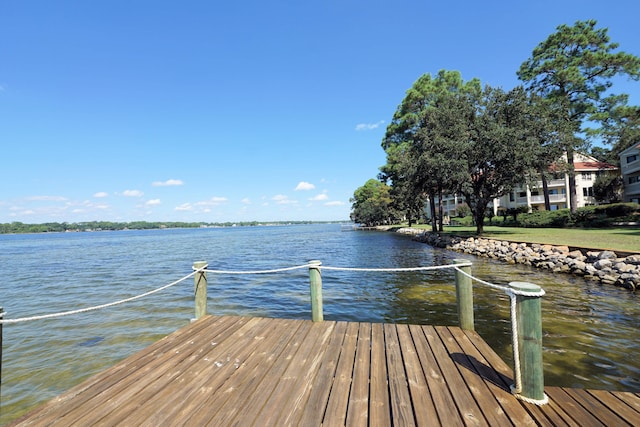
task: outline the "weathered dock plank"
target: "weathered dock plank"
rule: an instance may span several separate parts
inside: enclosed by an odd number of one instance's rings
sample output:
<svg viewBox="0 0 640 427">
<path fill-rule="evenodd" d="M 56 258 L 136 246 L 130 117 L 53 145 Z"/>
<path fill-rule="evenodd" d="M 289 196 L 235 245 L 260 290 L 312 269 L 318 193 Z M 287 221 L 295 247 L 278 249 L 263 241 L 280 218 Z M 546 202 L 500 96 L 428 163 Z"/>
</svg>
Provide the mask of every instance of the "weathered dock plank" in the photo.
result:
<svg viewBox="0 0 640 427">
<path fill-rule="evenodd" d="M 508 389 L 513 381 L 511 370 L 476 333 L 453 327 L 291 320 L 222 316 L 206 316 L 64 393 L 11 424 L 15 426 L 125 425 L 130 426 L 229 426 L 233 425 L 288 426 L 374 425 L 379 426 L 471 426 L 531 426 L 640 425 L 640 398 L 639 394 L 546 387 L 550 403 L 540 407 L 517 400 Z"/>
<path fill-rule="evenodd" d="M 387 379 L 387 371 L 383 330 L 383 324 L 372 324 L 371 352 L 370 395 L 370 412 L 369 417 L 370 421 L 370 425 L 382 425 L 383 420 L 390 420 L 390 410 L 389 393 Z"/>
<path fill-rule="evenodd" d="M 408 325 L 398 328 L 398 336 L 406 370 L 406 375 L 415 417 L 417 425 L 427 425 L 434 420 L 438 419 L 437 413 L 419 357 L 419 351 L 418 347 L 419 343 L 415 342 Z"/>
<path fill-rule="evenodd" d="M 371 324 L 362 323 L 359 329 L 353 372 L 353 382 L 348 404 L 347 423 L 352 426 L 361 426 L 366 427 L 368 418 L 369 396 L 369 375 L 371 363 L 370 357 L 371 343 Z"/>
<path fill-rule="evenodd" d="M 346 421 L 349 396 L 352 386 L 353 371 L 358 339 L 359 325 L 355 323 L 349 323 L 342 339 L 342 346 L 339 352 L 339 357 L 328 400 L 326 407 L 325 412 L 331 414 L 336 424 L 344 425 Z"/>
<path fill-rule="evenodd" d="M 434 327 L 422 327 L 415 325 L 410 325 L 409 327 L 416 346 L 416 350 L 419 358 L 437 415 L 433 420 L 436 426 L 436 419 L 441 424 L 445 422 L 452 426 L 464 426 L 465 424 L 459 412 L 455 410 L 456 405 L 450 392 L 443 372 L 442 372 L 425 334 L 425 330 L 430 330 Z"/>
</svg>

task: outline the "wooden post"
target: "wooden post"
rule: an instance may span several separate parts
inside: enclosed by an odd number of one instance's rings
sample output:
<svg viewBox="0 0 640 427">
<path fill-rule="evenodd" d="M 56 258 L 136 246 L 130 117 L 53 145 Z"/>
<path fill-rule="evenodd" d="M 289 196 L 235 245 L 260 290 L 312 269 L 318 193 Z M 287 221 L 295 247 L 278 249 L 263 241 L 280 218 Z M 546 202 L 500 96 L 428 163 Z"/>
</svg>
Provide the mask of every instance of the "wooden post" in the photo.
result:
<svg viewBox="0 0 640 427">
<path fill-rule="evenodd" d="M 0 323 L 0 389 L 1 391 L 2 377 L 2 357 L 3 337 L 3 325 L 4 324 Z M 4 307 L 0 306 L 0 321 L 4 320 L 3 319 L 4 313 L 3 308 Z M 0 393 L 0 397 L 1 399 L 1 395 Z"/>
<path fill-rule="evenodd" d="M 310 295 L 311 301 L 312 321 L 317 322 L 323 321 L 323 309 L 322 286 L 322 281 L 320 269 L 321 261 L 315 260 L 309 261 Z"/>
<path fill-rule="evenodd" d="M 455 274 L 456 290 L 457 304 L 460 327 L 465 330 L 474 330 L 474 318 L 473 295 L 472 281 L 471 278 L 456 270 Z M 469 266 L 457 267 L 468 275 L 471 275 L 471 267 Z M 469 261 L 461 259 L 455 259 L 454 263 L 459 264 L 464 263 L 468 265 Z"/>
<path fill-rule="evenodd" d="M 205 315 L 207 311 L 207 276 L 205 271 L 198 271 L 194 276 L 194 284 L 195 306 L 195 318 L 196 320 Z M 206 266 L 208 262 L 202 261 L 195 261 L 192 267 L 196 270 L 200 269 Z"/>
<path fill-rule="evenodd" d="M 516 309 L 515 307 L 518 341 L 517 339 L 518 357 L 521 374 L 520 395 L 526 398 L 542 402 L 545 398 L 544 391 L 544 382 L 542 350 L 541 296 L 525 296 L 516 294 Z M 534 293 L 542 291 L 539 286 L 524 282 L 512 282 L 508 284 L 515 291 L 521 291 Z M 514 361 L 516 356 L 514 346 Z"/>
</svg>

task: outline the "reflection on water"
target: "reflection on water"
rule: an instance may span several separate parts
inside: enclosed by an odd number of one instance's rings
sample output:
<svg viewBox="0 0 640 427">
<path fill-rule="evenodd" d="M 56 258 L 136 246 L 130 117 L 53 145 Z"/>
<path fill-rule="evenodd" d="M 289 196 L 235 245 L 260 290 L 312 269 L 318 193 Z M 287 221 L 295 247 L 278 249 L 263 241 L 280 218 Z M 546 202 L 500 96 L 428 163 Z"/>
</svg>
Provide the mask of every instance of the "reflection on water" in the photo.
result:
<svg viewBox="0 0 640 427">
<path fill-rule="evenodd" d="M 542 299 L 545 384 L 640 392 L 639 337 L 636 324 L 640 311 L 636 294 L 576 277 L 553 274 L 523 266 L 515 266 L 436 249 L 392 233 L 366 232 L 341 232 L 338 225 L 303 226 L 112 232 L 0 236 L 0 302 L 10 319 L 67 310 L 115 301 L 157 288 L 189 273 L 193 261 L 206 260 L 214 269 L 259 270 L 305 264 L 308 260 L 318 259 L 328 266 L 353 267 L 412 267 L 452 263 L 457 257 L 473 261 L 472 274 L 501 285 L 513 281 L 528 281 L 542 286 L 548 294 Z M 4 424 L 36 404 L 58 394 L 186 324 L 193 315 L 193 280 L 188 281 L 152 296 L 120 306 L 61 319 L 6 325 L 4 331 L 0 424 Z M 324 270 L 323 281 L 325 320 L 338 320 L 455 325 L 457 320 L 453 271 L 369 273 Z M 253 276 L 209 276 L 209 309 L 210 313 L 310 319 L 308 272 L 304 269 L 280 274 Z M 509 307 L 508 296 L 474 283 L 476 329 L 507 362 L 511 363 Z"/>
</svg>

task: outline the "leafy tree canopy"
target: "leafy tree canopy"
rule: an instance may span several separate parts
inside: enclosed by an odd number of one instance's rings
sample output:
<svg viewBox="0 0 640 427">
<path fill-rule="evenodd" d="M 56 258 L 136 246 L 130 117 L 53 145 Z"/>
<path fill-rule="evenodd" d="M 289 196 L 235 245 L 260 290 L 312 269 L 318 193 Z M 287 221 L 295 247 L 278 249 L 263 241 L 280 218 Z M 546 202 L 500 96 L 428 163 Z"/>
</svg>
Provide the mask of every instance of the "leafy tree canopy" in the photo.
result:
<svg viewBox="0 0 640 427">
<path fill-rule="evenodd" d="M 451 163 L 456 160 L 455 149 L 452 145 L 458 143 L 446 135 L 446 130 L 440 126 L 437 132 L 434 127 L 440 122 L 437 117 L 441 100 L 451 93 L 471 93 L 480 91 L 481 87 L 478 78 L 465 83 L 458 71 L 440 70 L 436 76 L 425 74 L 416 80 L 397 109 L 382 141 L 382 146 L 387 154 L 387 163 L 381 169 L 381 179 L 391 181 L 394 190 L 393 195 L 397 205 L 402 207 L 411 221 L 411 217 L 416 215 L 417 206 L 424 204 L 425 196 L 430 196 L 431 202 L 445 191 L 454 191 L 455 185 L 454 175 L 463 169 Z"/>
<path fill-rule="evenodd" d="M 518 77 L 526 83 L 527 88 L 562 106 L 567 114 L 567 118 L 579 122 L 590 118 L 598 112 L 603 103 L 615 96 L 605 94 L 613 85 L 612 78 L 618 75 L 627 75 L 634 79 L 640 78 L 640 58 L 630 54 L 616 51 L 619 45 L 610 41 L 607 28 L 596 28 L 597 20 L 578 21 L 572 26 L 560 25 L 556 31 L 534 49 L 531 57 L 523 63 L 517 73 Z"/>
<path fill-rule="evenodd" d="M 531 57 L 523 63 L 517 73 L 518 77 L 524 82 L 528 90 L 541 96 L 562 113 L 558 129 L 563 134 L 559 141 L 563 150 L 567 152 L 571 211 L 575 212 L 577 208 L 577 199 L 575 177 L 573 169 L 573 154 L 575 150 L 587 147 L 581 131 L 593 135 L 602 132 L 612 134 L 611 130 L 604 126 L 596 130 L 585 128 L 590 122 L 605 123 L 611 118 L 616 124 L 615 115 L 626 116 L 627 111 L 619 108 L 626 104 L 626 97 L 610 93 L 614 77 L 624 75 L 634 79 L 640 78 L 640 58 L 622 51 L 618 51 L 619 44 L 610 41 L 607 28 L 596 28 L 597 22 L 593 20 L 575 22 L 574 26 L 564 25 L 557 26 L 557 31 L 534 48 Z"/>
<path fill-rule="evenodd" d="M 516 186 L 524 183 L 526 176 L 530 174 L 535 166 L 540 146 L 536 135 L 531 130 L 529 123 L 534 120 L 537 112 L 523 88 L 518 87 L 508 92 L 487 86 L 482 93 L 468 98 L 467 106 L 469 113 L 464 116 L 468 122 L 466 132 L 468 136 L 465 145 L 465 153 L 467 180 L 461 185 L 461 191 L 470 207 L 475 218 L 478 235 L 482 233 L 484 216 L 488 205 L 496 198 L 506 195 Z"/>
<path fill-rule="evenodd" d="M 390 187 L 387 185 L 375 179 L 369 179 L 363 186 L 358 188 L 351 199 L 352 207 L 351 219 L 355 222 L 367 226 L 373 226 L 391 223 L 397 219 L 392 212 L 392 200 L 390 196 Z"/>
</svg>

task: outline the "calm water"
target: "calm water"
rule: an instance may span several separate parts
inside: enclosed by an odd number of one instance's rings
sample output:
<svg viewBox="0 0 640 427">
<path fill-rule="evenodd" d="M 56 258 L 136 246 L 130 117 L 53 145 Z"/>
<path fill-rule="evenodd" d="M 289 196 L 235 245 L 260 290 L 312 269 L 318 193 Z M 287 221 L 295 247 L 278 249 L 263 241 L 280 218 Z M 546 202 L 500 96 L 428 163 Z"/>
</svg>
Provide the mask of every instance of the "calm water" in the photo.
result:
<svg viewBox="0 0 640 427">
<path fill-rule="evenodd" d="M 522 266 L 513 266 L 433 248 L 392 233 L 368 232 L 342 232 L 339 225 L 291 226 L 213 229 L 133 231 L 26 235 L 0 235 L 0 301 L 9 319 L 81 308 L 121 300 L 162 286 L 189 274 L 194 260 L 208 260 L 211 269 L 244 270 L 271 269 L 305 264 L 308 260 L 319 259 L 327 266 L 362 267 L 410 267 L 449 263 L 457 257 L 472 260 L 474 276 L 502 285 L 512 281 L 527 281 L 541 285 L 548 292 L 543 301 L 545 384 L 640 392 L 640 338 L 637 325 L 640 314 L 637 294 L 566 275 L 555 275 Z M 0 425 L 188 323 L 193 314 L 193 278 L 156 294 L 124 305 L 58 319 L 4 325 Z M 429 273 L 362 273 L 323 271 L 324 319 L 450 325 L 457 322 L 452 270 Z M 310 319 L 307 269 L 273 275 L 209 277 L 209 313 Z M 508 298 L 496 291 L 475 285 L 476 329 L 507 362 L 511 364 Z"/>
</svg>

